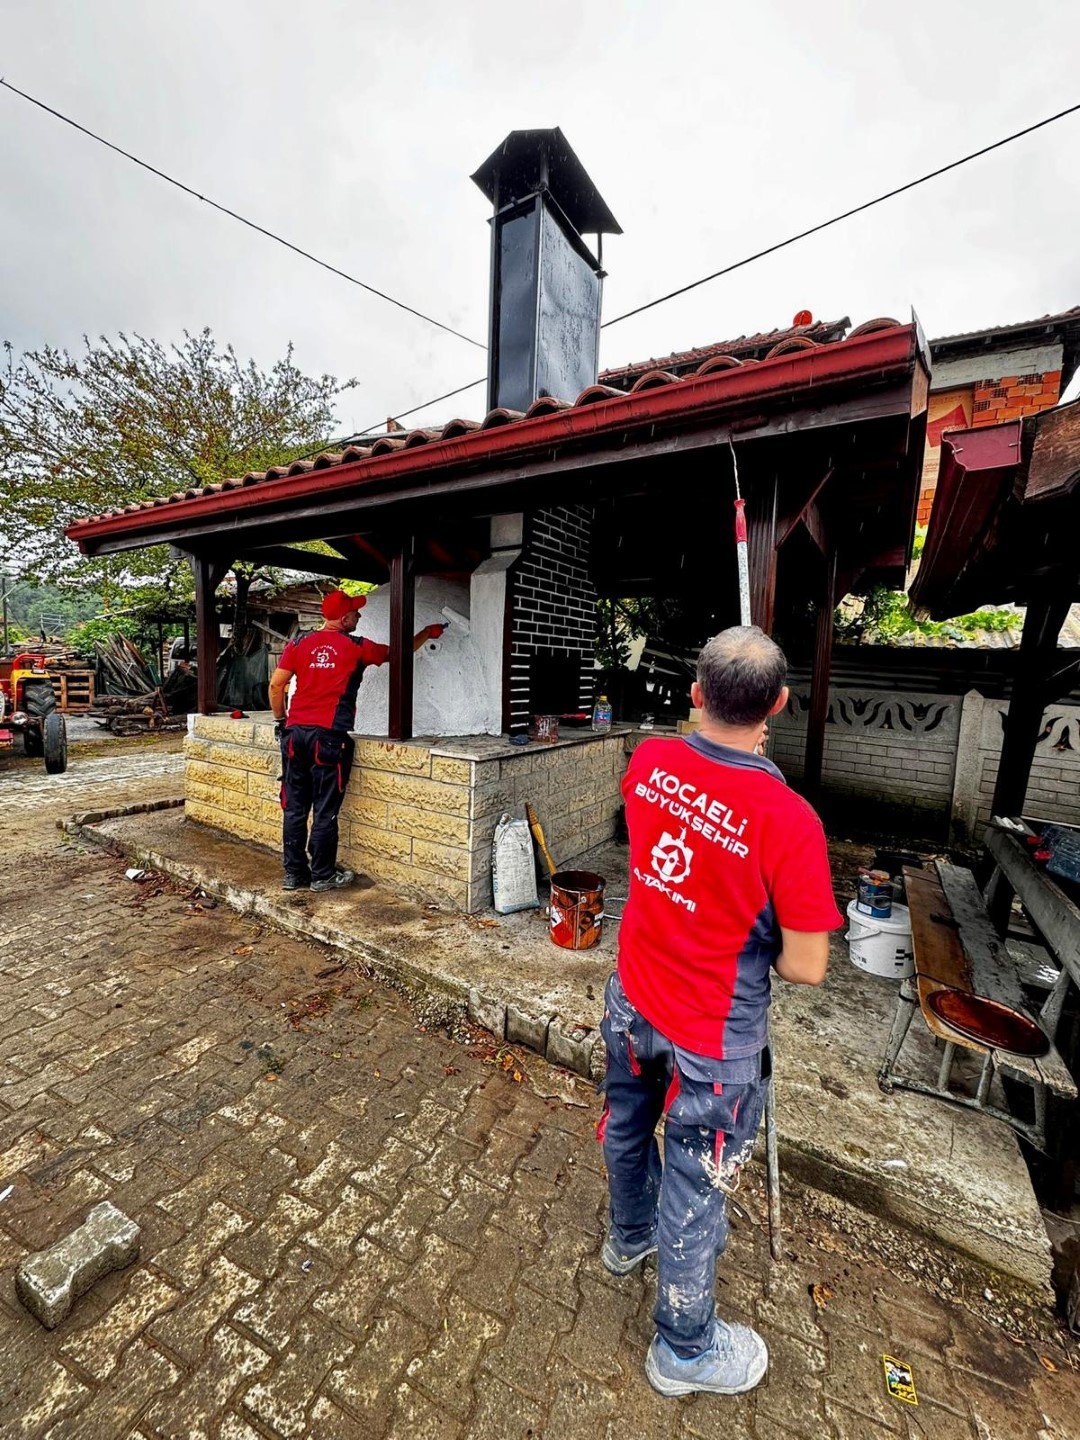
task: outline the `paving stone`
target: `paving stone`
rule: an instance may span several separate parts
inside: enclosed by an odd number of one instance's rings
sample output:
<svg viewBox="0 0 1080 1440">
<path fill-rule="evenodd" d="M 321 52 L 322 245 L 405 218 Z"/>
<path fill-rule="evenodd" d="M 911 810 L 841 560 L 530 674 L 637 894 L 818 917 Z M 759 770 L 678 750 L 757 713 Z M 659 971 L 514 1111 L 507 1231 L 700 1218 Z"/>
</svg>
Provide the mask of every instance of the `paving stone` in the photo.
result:
<svg viewBox="0 0 1080 1440">
<path fill-rule="evenodd" d="M 388 1291 L 389 1301 L 422 1323 L 432 1323 L 444 1309 L 444 1296 L 458 1274 L 473 1264 L 473 1256 L 466 1250 L 450 1244 L 437 1234 L 427 1234 L 421 1238 L 421 1252 L 416 1262 L 402 1278 L 391 1285 Z"/>
<path fill-rule="evenodd" d="M 548 1358 L 559 1336 L 570 1329 L 573 1319 L 572 1313 L 521 1286 L 517 1293 L 513 1318 L 502 1344 L 493 1348 L 485 1357 L 484 1368 L 494 1375 L 535 1400 L 543 1400 L 547 1392 L 546 1366 Z"/>
<path fill-rule="evenodd" d="M 222 1326 L 211 1336 L 207 1351 L 199 1367 L 176 1392 L 157 1402 L 149 1411 L 146 1422 L 162 1440 L 210 1440 L 217 1432 L 217 1418 L 250 1378 L 258 1375 L 270 1365 L 271 1356 L 227 1326 Z"/>
<path fill-rule="evenodd" d="M 358 1335 L 362 1334 L 369 1316 L 379 1303 L 383 1289 L 391 1281 L 398 1279 L 405 1271 L 405 1263 L 364 1238 L 357 1244 L 355 1258 L 334 1287 L 315 1299 L 314 1308 L 348 1333 Z"/>
<path fill-rule="evenodd" d="M 394 1309 L 384 1309 L 372 1318 L 363 1331 L 361 1339 L 349 1361 L 333 1371 L 325 1387 L 336 1401 L 352 1413 L 362 1418 L 386 1413 L 389 1408 L 387 1398 L 397 1387 L 403 1377 L 406 1366 L 415 1358 L 426 1353 L 430 1342 L 427 1329 Z"/>
<path fill-rule="evenodd" d="M 172 1308 L 181 1297 L 180 1292 L 150 1271 L 140 1268 L 132 1273 L 125 1291 L 97 1322 L 79 1331 L 61 1346 L 61 1354 L 100 1381 L 112 1373 L 127 1345 L 144 1331 L 156 1316 Z"/>
<path fill-rule="evenodd" d="M 406 1373 L 411 1386 L 422 1391 L 442 1408 L 466 1418 L 472 1404 L 470 1384 L 477 1370 L 480 1357 L 490 1342 L 501 1334 L 503 1324 L 492 1315 L 465 1307 L 456 1307 L 452 1317 L 444 1317 L 444 1322 L 426 1353 L 413 1359 L 407 1367 Z"/>
<path fill-rule="evenodd" d="M 99 1389 L 84 1407 L 72 1415 L 65 1416 L 45 1432 L 45 1440 L 86 1440 L 92 1436 L 111 1437 L 125 1434 L 156 1396 L 172 1388 L 179 1378 L 179 1371 L 162 1355 L 139 1340 L 129 1348 L 110 1385 Z"/>
<path fill-rule="evenodd" d="M 620 1355 L 623 1333 L 636 1308 L 631 1295 L 619 1295 L 587 1277 L 581 1277 L 579 1293 L 573 1297 L 577 1302 L 573 1328 L 559 1343 L 559 1353 L 578 1370 L 598 1381 L 611 1381 L 621 1375 Z M 523 1281 L 527 1283 L 531 1270 L 524 1273 Z"/>
<path fill-rule="evenodd" d="M 394 1393 L 394 1408 L 386 1434 L 386 1440 L 458 1440 L 462 1429 L 460 1422 L 406 1384 L 401 1384 Z"/>
<path fill-rule="evenodd" d="M 185 1238 L 156 1255 L 155 1264 L 187 1291 L 193 1289 L 200 1279 L 206 1266 L 218 1253 L 227 1240 L 246 1229 L 249 1223 L 235 1211 L 219 1202 L 214 1202 L 208 1208 L 202 1221 Z"/>
<path fill-rule="evenodd" d="M 557 1362 L 551 1366 L 550 1380 L 553 1396 L 544 1430 L 544 1440 L 595 1440 L 596 1435 L 605 1435 L 616 1408 L 616 1394 L 600 1381 L 581 1374 L 568 1364 Z"/>
<path fill-rule="evenodd" d="M 94 1207 L 81 1225 L 45 1250 L 25 1257 L 20 1263 L 16 1275 L 16 1291 L 23 1304 L 47 1328 L 54 1328 L 70 1311 L 74 1301 L 106 1273 L 130 1265 L 139 1255 L 140 1228 L 107 1200 Z"/>
<path fill-rule="evenodd" d="M 153 1322 L 149 1332 L 190 1365 L 198 1361 L 213 1331 L 226 1314 L 240 1301 L 260 1288 L 260 1281 L 232 1263 L 225 1255 L 217 1255 L 209 1262 L 203 1282 L 173 1310 Z"/>
<path fill-rule="evenodd" d="M 0 1385 L 0 1432 L 9 1440 L 40 1436 L 89 1398 L 91 1392 L 66 1368 L 48 1356 L 40 1356 L 36 1362 L 13 1373 L 14 1358 L 6 1345 L 3 1352 L 6 1377 Z"/>
<path fill-rule="evenodd" d="M 884 1389 L 881 1340 L 862 1331 L 838 1325 L 830 1332 L 827 1364 L 824 1379 L 825 1399 L 856 1409 L 888 1430 L 899 1427 L 898 1406 L 903 1405 L 887 1395 Z"/>
<path fill-rule="evenodd" d="M 243 1269 L 267 1279 L 275 1273 L 280 1263 L 282 1253 L 299 1232 L 310 1226 L 320 1218 L 320 1213 L 315 1207 L 287 1193 L 278 1196 L 271 1211 L 259 1225 L 228 1244 L 228 1254 Z"/>
<path fill-rule="evenodd" d="M 320 1223 L 304 1232 L 302 1239 L 313 1249 L 324 1255 L 336 1267 L 347 1263 L 366 1227 L 373 1219 L 383 1213 L 383 1207 L 373 1195 L 350 1184 L 345 1186 L 338 1201 Z"/>
<path fill-rule="evenodd" d="M 767 1428 L 770 1423 L 785 1424 L 794 1431 L 812 1434 L 823 1425 L 824 1417 L 824 1395 L 822 1381 L 825 1365 L 825 1352 L 789 1335 L 765 1329 L 764 1334 L 769 1350 L 769 1367 L 765 1379 L 754 1393 L 754 1408 L 759 1428 Z"/>
<path fill-rule="evenodd" d="M 315 1295 L 327 1288 L 335 1277 L 335 1272 L 325 1259 L 301 1244 L 285 1250 L 279 1269 L 273 1278 L 257 1288 L 252 1284 L 249 1298 L 236 1309 L 234 1316 L 236 1322 L 252 1332 L 261 1343 L 276 1351 L 285 1349 L 302 1313 Z"/>
<path fill-rule="evenodd" d="M 368 1224 L 366 1233 L 374 1241 L 407 1261 L 414 1261 L 420 1254 L 422 1232 L 448 1207 L 445 1200 L 426 1188 L 409 1184 L 403 1187 L 396 1206 L 385 1216 Z"/>
<path fill-rule="evenodd" d="M 285 1440 L 303 1435 L 308 1427 L 308 1418 L 317 1392 L 332 1369 L 345 1363 L 353 1353 L 354 1345 L 341 1337 L 328 1325 L 313 1318 L 304 1318 L 296 1331 L 294 1342 L 272 1374 L 248 1387 L 242 1401 L 244 1409 L 273 1434 Z"/>
<path fill-rule="evenodd" d="M 491 1440 L 497 1436 L 505 1440 L 541 1440 L 545 1409 L 490 1375 L 480 1375 L 474 1386 L 475 1408 L 463 1432 L 463 1440 Z M 654 1440 L 654 1437 L 642 1437 L 642 1440 Z"/>
</svg>

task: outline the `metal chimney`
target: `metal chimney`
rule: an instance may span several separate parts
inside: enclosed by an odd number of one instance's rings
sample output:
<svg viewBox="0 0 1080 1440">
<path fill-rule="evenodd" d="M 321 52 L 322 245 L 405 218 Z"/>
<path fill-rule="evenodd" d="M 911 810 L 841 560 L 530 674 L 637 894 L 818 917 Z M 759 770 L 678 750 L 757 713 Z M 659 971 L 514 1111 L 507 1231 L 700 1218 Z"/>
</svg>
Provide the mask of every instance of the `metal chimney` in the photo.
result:
<svg viewBox="0 0 1080 1440">
<path fill-rule="evenodd" d="M 623 232 L 559 128 L 513 131 L 471 178 L 494 205 L 492 227 L 488 407 L 524 410 L 541 394 L 569 400 L 597 379 L 602 280 L 602 234 Z M 595 256 L 582 238 L 585 233 L 597 235 Z"/>
</svg>

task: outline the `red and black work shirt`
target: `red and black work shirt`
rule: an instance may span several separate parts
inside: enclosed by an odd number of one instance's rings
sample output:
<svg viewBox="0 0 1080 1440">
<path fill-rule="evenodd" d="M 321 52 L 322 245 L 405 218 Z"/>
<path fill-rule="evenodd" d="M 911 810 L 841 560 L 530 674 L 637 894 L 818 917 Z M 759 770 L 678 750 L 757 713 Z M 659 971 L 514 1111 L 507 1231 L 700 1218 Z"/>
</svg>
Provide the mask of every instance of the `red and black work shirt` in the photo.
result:
<svg viewBox="0 0 1080 1440">
<path fill-rule="evenodd" d="M 684 739 L 654 738 L 636 748 L 622 784 L 631 846 L 629 896 L 620 928 L 618 974 L 630 1003 L 679 1048 L 716 1059 L 737 1059 L 757 1054 L 766 1045 L 771 969 L 782 950 L 780 928 L 818 934 L 843 924 L 833 896 L 824 831 L 812 807 L 788 788 L 779 770 L 767 759 L 693 735 Z"/>
<path fill-rule="evenodd" d="M 354 635 L 336 631 L 319 630 L 297 636 L 285 646 L 279 666 L 296 674 L 296 684 L 288 709 L 288 724 L 347 731 L 353 728 L 357 693 L 366 667 L 386 663 L 390 647 Z"/>
</svg>

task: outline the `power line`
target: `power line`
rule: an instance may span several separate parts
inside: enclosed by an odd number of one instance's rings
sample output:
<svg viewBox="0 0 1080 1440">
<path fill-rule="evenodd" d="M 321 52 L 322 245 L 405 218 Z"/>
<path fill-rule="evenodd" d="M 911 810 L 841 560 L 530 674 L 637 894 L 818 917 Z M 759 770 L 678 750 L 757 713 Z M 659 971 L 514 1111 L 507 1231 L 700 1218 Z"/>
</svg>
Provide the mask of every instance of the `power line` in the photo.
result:
<svg viewBox="0 0 1080 1440">
<path fill-rule="evenodd" d="M 331 442 L 294 459 L 289 463 L 294 464 L 326 452 L 333 447 L 342 449 L 360 439 L 367 438 L 381 421 L 377 421 L 341 440 Z M 486 382 L 487 375 L 457 388 L 388 418 L 397 422 L 429 406 L 451 398 Z"/>
<path fill-rule="evenodd" d="M 189 195 L 315 264 L 394 306 L 478 348 L 486 350 L 486 346 L 448 325 L 323 260 L 256 222 L 202 194 L 170 175 L 99 135 L 85 126 L 0 77 L 0 85 L 91 139 Z"/>
<path fill-rule="evenodd" d="M 600 328 L 606 328 L 690 291 L 780 250 L 894 197 L 1070 115 L 1080 111 L 1079 103 L 1031 125 L 865 202 L 688 284 L 604 322 Z M 482 383 L 478 380 L 440 397 L 436 397 L 393 418 L 399 419 Z"/>
<path fill-rule="evenodd" d="M 606 328 L 677 297 L 828 228 L 899 195 L 1070 115 L 1080 111 L 1080 102 L 1065 109 L 873 198 L 714 272 L 623 313 L 605 322 L 601 328 Z"/>
</svg>

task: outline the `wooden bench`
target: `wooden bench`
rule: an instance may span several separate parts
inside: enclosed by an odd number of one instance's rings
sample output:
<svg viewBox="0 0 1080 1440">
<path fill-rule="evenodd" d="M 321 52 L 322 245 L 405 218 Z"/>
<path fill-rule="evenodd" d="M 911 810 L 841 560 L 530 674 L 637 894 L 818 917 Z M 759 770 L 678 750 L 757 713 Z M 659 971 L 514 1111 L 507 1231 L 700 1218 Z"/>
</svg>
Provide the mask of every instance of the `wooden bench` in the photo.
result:
<svg viewBox="0 0 1080 1440">
<path fill-rule="evenodd" d="M 1070 975 L 1062 968 L 1037 1016 L 1032 1015 L 1019 976 L 1030 967 L 1030 955 L 1012 952 L 994 928 L 972 873 L 940 860 L 933 870 L 905 869 L 904 874 L 911 921 L 916 974 L 901 984 L 898 1004 L 879 1075 L 882 1089 L 903 1088 L 981 1111 L 1007 1123 L 1040 1149 L 1046 1150 L 1047 1094 L 1075 1101 L 1078 1089 L 1053 1042 Z M 1048 1054 L 1036 1061 L 982 1045 L 952 1028 L 930 1007 L 929 996 L 940 989 L 954 989 L 987 997 L 1038 1021 L 1052 1043 Z M 943 1045 L 936 1083 L 898 1074 L 894 1068 L 917 1008 L 930 1031 Z M 1034 1122 L 1025 1121 L 991 1102 L 990 1093 L 994 1072 L 1031 1087 L 1034 1099 Z M 958 1047 L 985 1055 L 974 1097 L 956 1093 L 950 1086 Z"/>
</svg>

